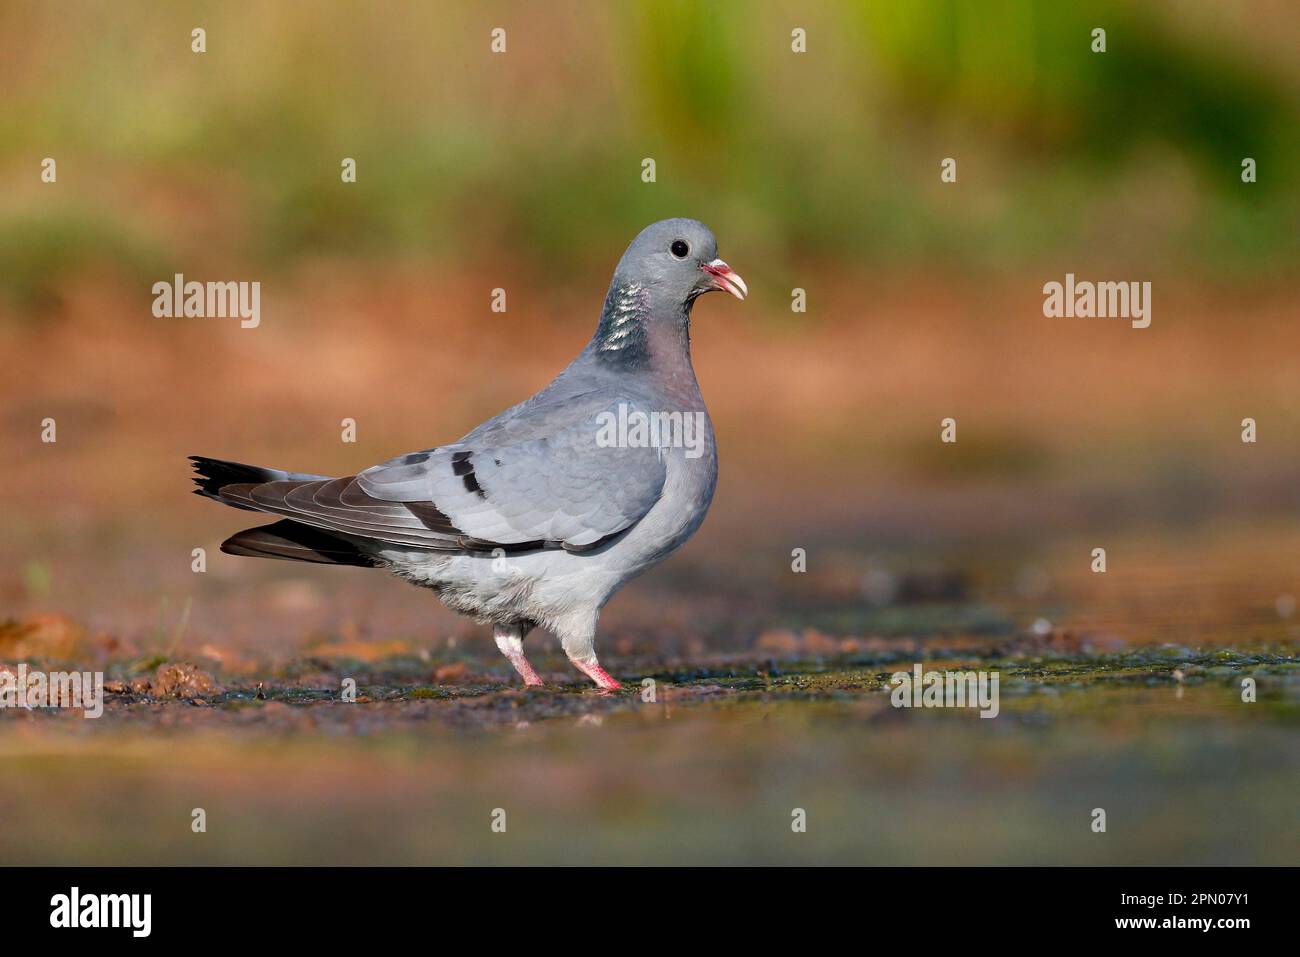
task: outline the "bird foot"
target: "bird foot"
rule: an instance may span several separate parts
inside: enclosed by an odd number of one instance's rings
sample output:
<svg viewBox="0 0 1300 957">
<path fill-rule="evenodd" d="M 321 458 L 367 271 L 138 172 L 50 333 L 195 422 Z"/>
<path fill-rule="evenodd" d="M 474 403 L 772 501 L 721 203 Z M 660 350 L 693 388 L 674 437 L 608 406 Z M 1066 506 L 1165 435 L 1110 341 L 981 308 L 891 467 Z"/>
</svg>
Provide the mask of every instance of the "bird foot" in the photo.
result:
<svg viewBox="0 0 1300 957">
<path fill-rule="evenodd" d="M 594 682 L 602 690 L 607 691 L 618 690 L 622 688 L 621 684 L 611 676 L 595 661 L 585 662 L 570 658 L 572 664 Z"/>
</svg>

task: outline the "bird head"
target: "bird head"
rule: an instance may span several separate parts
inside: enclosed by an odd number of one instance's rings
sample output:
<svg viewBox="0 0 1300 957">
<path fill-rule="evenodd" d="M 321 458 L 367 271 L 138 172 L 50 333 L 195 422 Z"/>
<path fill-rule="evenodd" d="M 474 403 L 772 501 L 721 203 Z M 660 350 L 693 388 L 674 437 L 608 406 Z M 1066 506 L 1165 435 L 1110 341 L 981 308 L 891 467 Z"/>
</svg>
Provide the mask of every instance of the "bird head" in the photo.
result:
<svg viewBox="0 0 1300 957">
<path fill-rule="evenodd" d="M 645 228 L 631 243 L 615 271 L 615 285 L 636 283 L 648 291 L 652 300 L 667 306 L 688 307 L 698 296 L 711 291 L 725 291 L 743 300 L 747 294 L 747 284 L 718 256 L 716 240 L 710 230 L 701 222 L 685 218 L 675 218 L 657 222 Z"/>
</svg>

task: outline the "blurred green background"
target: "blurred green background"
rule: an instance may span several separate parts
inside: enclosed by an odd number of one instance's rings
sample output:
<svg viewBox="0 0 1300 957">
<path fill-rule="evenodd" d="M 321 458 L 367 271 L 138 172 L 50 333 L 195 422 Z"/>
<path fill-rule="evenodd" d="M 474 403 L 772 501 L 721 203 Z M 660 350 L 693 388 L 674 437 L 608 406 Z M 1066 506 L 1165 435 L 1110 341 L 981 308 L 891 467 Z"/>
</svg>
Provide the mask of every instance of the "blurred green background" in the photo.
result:
<svg viewBox="0 0 1300 957">
<path fill-rule="evenodd" d="M 0 162 L 8 186 L 0 200 L 0 289 L 23 312 L 51 303 L 69 273 L 97 263 L 130 276 L 254 264 L 260 271 L 322 255 L 435 255 L 463 263 L 505 257 L 547 282 L 608 259 L 637 228 L 673 209 L 726 225 L 751 254 L 788 272 L 765 277 L 787 286 L 807 262 L 979 272 L 1017 269 L 1060 258 L 1247 279 L 1283 275 L 1297 258 L 1300 187 L 1294 174 L 1300 124 L 1299 10 L 1291 3 L 1200 4 L 1097 2 L 738 3 L 669 0 L 653 3 L 7 3 L 0 10 Z M 36 178 L 45 155 L 60 162 L 57 194 Z M 338 163 L 346 155 L 359 163 L 358 183 L 341 189 Z M 939 161 L 958 159 L 958 187 L 939 184 Z M 1243 187 L 1239 164 L 1248 155 L 1258 162 L 1258 183 Z M 188 36 L 195 25 L 207 29 L 207 53 L 192 54 Z M 507 53 L 489 53 L 489 30 L 507 29 Z M 806 29 L 808 53 L 791 53 L 793 28 Z M 644 156 L 657 162 L 657 183 L 639 181 Z M 1107 52 L 1092 53 L 1090 30 L 1107 30 Z"/>
</svg>

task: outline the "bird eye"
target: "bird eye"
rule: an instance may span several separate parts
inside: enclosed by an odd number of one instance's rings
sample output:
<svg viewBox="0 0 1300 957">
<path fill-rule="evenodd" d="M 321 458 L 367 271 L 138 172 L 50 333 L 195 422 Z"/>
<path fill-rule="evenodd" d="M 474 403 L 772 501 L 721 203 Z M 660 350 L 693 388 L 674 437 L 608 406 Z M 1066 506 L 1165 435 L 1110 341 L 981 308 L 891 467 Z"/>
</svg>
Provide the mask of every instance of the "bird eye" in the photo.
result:
<svg viewBox="0 0 1300 957">
<path fill-rule="evenodd" d="M 683 259 L 689 254 L 690 248 L 687 242 L 679 239 L 672 243 L 670 249 L 672 254 L 679 259 Z"/>
</svg>

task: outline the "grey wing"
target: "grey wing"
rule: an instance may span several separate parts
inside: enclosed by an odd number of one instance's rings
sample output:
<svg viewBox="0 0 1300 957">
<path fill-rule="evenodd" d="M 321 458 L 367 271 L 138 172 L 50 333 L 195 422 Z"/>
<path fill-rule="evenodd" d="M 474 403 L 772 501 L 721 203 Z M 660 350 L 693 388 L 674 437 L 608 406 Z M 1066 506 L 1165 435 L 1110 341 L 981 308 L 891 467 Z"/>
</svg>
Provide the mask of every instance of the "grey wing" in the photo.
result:
<svg viewBox="0 0 1300 957">
<path fill-rule="evenodd" d="M 493 445 L 470 436 L 456 444 L 402 456 L 352 477 L 314 482 L 287 481 L 225 487 L 221 497 L 311 525 L 359 537 L 423 548 L 450 550 L 564 548 L 574 551 L 590 550 L 632 527 L 652 508 L 663 490 L 667 466 L 654 447 L 619 447 L 609 416 L 618 416 L 613 409 L 601 411 L 539 436 L 510 444 Z"/>
<path fill-rule="evenodd" d="M 617 410 L 609 407 L 541 436 L 507 445 L 490 445 L 475 440 L 475 433 L 456 444 L 404 457 L 366 471 L 357 476 L 362 491 L 384 501 L 429 501 L 473 540 L 510 545 L 536 541 L 557 542 L 575 550 L 593 547 L 634 525 L 653 507 L 663 489 L 667 468 L 657 448 L 620 446 L 617 441 Z"/>
</svg>

